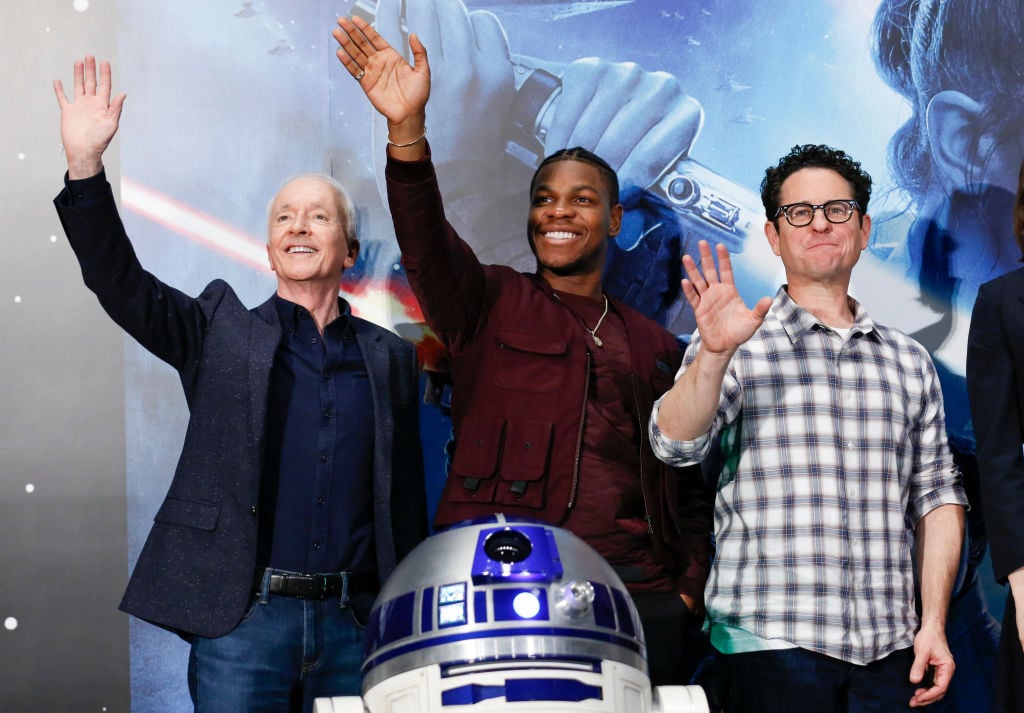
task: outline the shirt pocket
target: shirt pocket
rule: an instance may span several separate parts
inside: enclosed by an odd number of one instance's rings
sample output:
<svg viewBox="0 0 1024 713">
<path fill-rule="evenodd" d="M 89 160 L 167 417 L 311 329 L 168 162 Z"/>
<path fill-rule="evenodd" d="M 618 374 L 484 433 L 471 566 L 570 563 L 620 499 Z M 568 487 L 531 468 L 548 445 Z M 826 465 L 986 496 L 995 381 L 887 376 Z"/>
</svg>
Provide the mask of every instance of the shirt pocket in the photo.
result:
<svg viewBox="0 0 1024 713">
<path fill-rule="evenodd" d="M 567 337 L 506 329 L 499 329 L 497 333 L 499 354 L 496 361 L 495 384 L 502 388 L 537 393 L 551 392 L 561 388 L 565 374 L 568 343 Z"/>
<path fill-rule="evenodd" d="M 449 478 L 456 480 L 447 487 L 447 498 L 454 502 L 469 502 L 490 503 L 494 501 L 494 495 L 497 485 L 495 477 L 506 423 L 503 419 L 489 418 L 466 420 L 463 425 L 456 447 Z"/>
<path fill-rule="evenodd" d="M 546 480 L 552 443 L 553 423 L 540 421 L 491 419 L 474 421 L 463 426 L 461 439 L 457 444 L 450 477 L 456 479 L 448 489 L 447 496 L 452 502 L 472 502 L 538 509 L 544 507 L 546 500 Z"/>
<path fill-rule="evenodd" d="M 508 422 L 503 443 L 500 467 L 500 480 L 496 495 L 496 502 L 513 506 L 539 509 L 545 507 L 547 486 L 545 476 L 548 472 L 553 430 L 553 424 L 546 422 L 522 420 Z"/>
</svg>

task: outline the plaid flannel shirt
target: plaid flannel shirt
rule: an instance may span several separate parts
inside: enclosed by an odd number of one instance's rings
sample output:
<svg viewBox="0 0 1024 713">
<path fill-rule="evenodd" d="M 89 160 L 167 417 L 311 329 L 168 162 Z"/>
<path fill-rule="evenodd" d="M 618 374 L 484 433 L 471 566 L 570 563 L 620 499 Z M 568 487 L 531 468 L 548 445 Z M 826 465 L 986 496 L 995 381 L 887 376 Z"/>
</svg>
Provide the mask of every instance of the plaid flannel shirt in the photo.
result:
<svg viewBox="0 0 1024 713">
<path fill-rule="evenodd" d="M 968 505 L 947 445 L 942 397 L 935 369 L 925 349 L 903 333 L 874 323 L 860 305 L 851 299 L 856 320 L 846 340 L 795 303 L 781 287 L 762 326 L 734 355 L 724 380 L 718 410 L 708 433 L 693 441 L 674 441 L 663 436 L 655 424 L 661 401 L 654 406 L 650 429 L 655 452 L 662 460 L 675 465 L 702 461 L 717 442 L 721 464 L 715 508 L 716 555 L 705 592 L 710 621 L 745 630 L 765 639 L 778 639 L 849 662 L 864 664 L 911 645 L 919 621 L 915 610 L 913 556 L 916 523 L 933 508 L 949 503 Z M 678 375 L 691 364 L 702 342 L 696 333 Z"/>
</svg>

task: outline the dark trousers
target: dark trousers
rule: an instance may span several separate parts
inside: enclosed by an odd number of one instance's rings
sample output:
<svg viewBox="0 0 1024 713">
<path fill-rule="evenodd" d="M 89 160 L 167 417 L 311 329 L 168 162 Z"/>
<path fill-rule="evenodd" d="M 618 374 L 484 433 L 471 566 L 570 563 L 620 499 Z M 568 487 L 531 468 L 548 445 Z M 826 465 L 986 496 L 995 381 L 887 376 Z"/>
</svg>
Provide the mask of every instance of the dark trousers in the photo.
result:
<svg viewBox="0 0 1024 713">
<path fill-rule="evenodd" d="M 993 710 L 1002 713 L 1024 713 L 1024 653 L 1016 624 L 1016 611 L 1014 599 L 1011 592 L 1007 598 L 1004 614 L 999 648 L 997 686 Z"/>
<path fill-rule="evenodd" d="M 908 679 L 913 660 L 913 650 L 909 648 L 895 652 L 884 658 L 866 665 L 852 664 L 800 648 L 723 655 L 721 658 L 723 669 L 720 684 L 727 688 L 722 693 L 723 710 L 733 713 L 886 713 L 909 709 L 908 704 L 916 688 Z"/>
<path fill-rule="evenodd" d="M 706 637 L 701 631 L 702 621 L 693 615 L 675 592 L 632 595 L 644 631 L 647 648 L 649 671 L 652 686 L 665 685 L 687 685 L 694 682 L 694 676 L 701 663 L 712 651 Z"/>
</svg>

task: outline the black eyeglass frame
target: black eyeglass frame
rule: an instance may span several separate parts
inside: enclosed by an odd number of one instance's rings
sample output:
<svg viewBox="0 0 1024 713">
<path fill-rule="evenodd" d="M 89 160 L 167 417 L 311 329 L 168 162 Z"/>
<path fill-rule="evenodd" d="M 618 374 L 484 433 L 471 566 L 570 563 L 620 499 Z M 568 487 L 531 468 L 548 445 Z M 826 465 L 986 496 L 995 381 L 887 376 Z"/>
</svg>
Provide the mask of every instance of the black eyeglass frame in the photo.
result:
<svg viewBox="0 0 1024 713">
<path fill-rule="evenodd" d="M 852 199 L 835 199 L 822 204 L 812 204 L 804 202 L 800 202 L 783 205 L 779 207 L 773 218 L 777 220 L 780 215 L 784 215 L 787 221 L 793 227 L 804 227 L 811 224 L 814 219 L 815 212 L 820 209 L 828 222 L 834 224 L 842 224 L 850 220 L 855 211 L 859 211 L 860 207 L 857 201 Z M 804 223 L 795 223 L 789 214 L 789 210 L 797 206 L 809 207 L 811 211 L 809 219 Z M 837 203 L 841 203 L 851 208 L 843 220 L 833 220 L 826 209 L 827 207 Z"/>
</svg>

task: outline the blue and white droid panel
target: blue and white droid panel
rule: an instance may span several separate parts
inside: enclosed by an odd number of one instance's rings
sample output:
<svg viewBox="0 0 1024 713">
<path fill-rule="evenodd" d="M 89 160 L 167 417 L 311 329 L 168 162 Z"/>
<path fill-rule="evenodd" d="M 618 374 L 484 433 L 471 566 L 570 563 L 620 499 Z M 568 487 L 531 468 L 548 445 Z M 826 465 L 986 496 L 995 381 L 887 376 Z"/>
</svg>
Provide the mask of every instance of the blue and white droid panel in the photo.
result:
<svg viewBox="0 0 1024 713">
<path fill-rule="evenodd" d="M 372 713 L 531 711 L 550 713 L 641 713 L 707 711 L 706 706 L 657 708 L 649 683 L 643 635 L 633 602 L 610 566 L 591 548 L 567 531 L 529 521 L 508 521 L 500 516 L 463 524 L 429 538 L 404 559 L 379 595 L 367 626 L 363 685 L 365 708 Z M 331 713 L 342 709 L 323 708 Z"/>
</svg>

